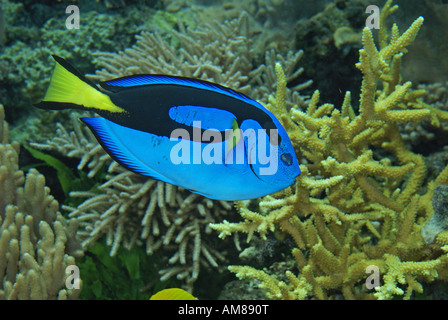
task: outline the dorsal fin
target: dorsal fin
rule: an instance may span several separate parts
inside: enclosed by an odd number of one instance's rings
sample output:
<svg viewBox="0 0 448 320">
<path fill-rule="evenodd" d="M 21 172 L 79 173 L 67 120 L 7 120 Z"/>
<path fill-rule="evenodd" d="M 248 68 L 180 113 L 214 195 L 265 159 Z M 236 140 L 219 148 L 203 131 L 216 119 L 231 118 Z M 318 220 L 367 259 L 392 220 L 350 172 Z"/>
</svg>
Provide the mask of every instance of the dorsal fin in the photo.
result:
<svg viewBox="0 0 448 320">
<path fill-rule="evenodd" d="M 258 102 L 250 98 L 245 95 L 234 90 L 214 83 L 202 80 L 177 76 L 154 74 L 140 74 L 134 75 L 126 76 L 102 82 L 99 84 L 103 89 L 116 92 L 130 88 L 130 87 L 148 85 L 176 85 L 192 87 L 200 89 L 209 90 L 230 96 L 242 100 L 259 108 L 264 108 Z"/>
</svg>

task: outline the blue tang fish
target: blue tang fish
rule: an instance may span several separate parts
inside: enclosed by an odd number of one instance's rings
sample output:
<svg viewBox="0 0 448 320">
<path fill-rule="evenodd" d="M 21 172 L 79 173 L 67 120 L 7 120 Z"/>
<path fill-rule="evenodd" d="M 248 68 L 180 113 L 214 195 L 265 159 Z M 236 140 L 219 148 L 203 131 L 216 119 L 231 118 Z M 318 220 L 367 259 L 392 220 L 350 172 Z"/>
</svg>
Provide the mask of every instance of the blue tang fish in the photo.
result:
<svg viewBox="0 0 448 320">
<path fill-rule="evenodd" d="M 54 55 L 56 65 L 44 99 L 35 106 L 39 108 L 57 110 L 70 108 L 95 111 L 99 117 L 85 117 L 81 119 L 91 130 L 107 153 L 116 161 L 133 172 L 179 186 L 212 199 L 227 200 L 242 200 L 260 197 L 279 191 L 293 184 L 300 171 L 296 156 L 288 135 L 276 117 L 258 102 L 236 91 L 210 82 L 182 77 L 150 74 L 132 75 L 101 82 L 99 87 L 87 79 L 62 58 Z"/>
</svg>

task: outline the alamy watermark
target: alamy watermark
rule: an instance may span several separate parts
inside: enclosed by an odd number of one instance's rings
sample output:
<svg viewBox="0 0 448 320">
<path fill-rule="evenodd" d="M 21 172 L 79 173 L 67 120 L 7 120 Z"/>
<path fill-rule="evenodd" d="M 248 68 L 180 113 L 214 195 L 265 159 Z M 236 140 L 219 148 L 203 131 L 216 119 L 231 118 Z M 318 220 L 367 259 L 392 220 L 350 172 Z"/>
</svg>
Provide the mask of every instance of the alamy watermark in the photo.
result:
<svg viewBox="0 0 448 320">
<path fill-rule="evenodd" d="M 66 288 L 70 290 L 75 289 L 80 289 L 80 280 L 81 282 L 79 268 L 75 265 L 68 265 L 66 268 L 65 273 L 70 275 L 66 278 L 65 285 L 66 283 Z"/>
<path fill-rule="evenodd" d="M 254 130 L 250 128 L 243 131 L 240 129 L 226 129 L 224 135 L 224 145 L 222 144 L 223 138 L 220 131 L 211 129 L 205 130 L 202 134 L 201 125 L 201 121 L 193 121 L 193 138 L 188 131 L 180 128 L 173 130 L 170 136 L 170 141 L 180 141 L 170 150 L 170 160 L 174 165 L 183 164 L 244 164 L 246 160 L 250 164 L 257 164 L 263 166 L 259 168 L 259 175 L 272 175 L 276 173 L 278 168 L 278 144 L 279 142 L 277 129 L 269 129 L 269 144 L 267 141 L 267 131 L 263 129 Z M 202 148 L 201 144 L 195 143 L 190 143 L 193 141 L 209 143 Z M 243 157 L 246 153 L 247 157 Z"/>
<path fill-rule="evenodd" d="M 365 273 L 370 275 L 366 278 L 365 284 L 367 289 L 371 290 L 376 288 L 380 286 L 380 271 L 377 265 L 370 265 L 366 267 Z"/>
<path fill-rule="evenodd" d="M 366 27 L 370 28 L 371 29 L 379 29 L 380 27 L 380 10 L 378 6 L 374 5 L 370 5 L 366 7 L 365 13 L 371 14 L 367 17 L 366 22 Z"/>
<path fill-rule="evenodd" d="M 66 14 L 70 15 L 66 18 L 65 24 L 67 29 L 80 29 L 80 11 L 78 5 L 70 5 L 66 7 Z M 373 29 L 380 29 L 380 8 L 375 5 L 370 5 L 366 7 L 365 13 L 369 14 L 366 20 L 366 27 Z"/>
<path fill-rule="evenodd" d="M 79 29 L 80 27 L 80 11 L 78 6 L 76 5 L 70 5 L 66 7 L 66 14 L 70 15 L 66 18 L 65 25 L 67 29 Z"/>
</svg>

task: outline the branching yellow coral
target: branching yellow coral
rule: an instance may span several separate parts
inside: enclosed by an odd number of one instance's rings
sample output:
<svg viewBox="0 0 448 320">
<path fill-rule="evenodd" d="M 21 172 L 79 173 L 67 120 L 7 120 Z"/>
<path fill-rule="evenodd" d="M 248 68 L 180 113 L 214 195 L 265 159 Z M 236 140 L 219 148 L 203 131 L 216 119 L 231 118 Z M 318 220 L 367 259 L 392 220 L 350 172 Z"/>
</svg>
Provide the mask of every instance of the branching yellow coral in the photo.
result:
<svg viewBox="0 0 448 320">
<path fill-rule="evenodd" d="M 402 35 L 394 24 L 390 35 L 382 28 L 379 34 L 379 50 L 375 44 L 371 30 L 366 27 L 363 31 L 359 62 L 356 66 L 363 74 L 358 113 L 351 105 L 351 93 L 347 92 L 340 111 L 330 104 L 319 105 L 319 91 L 313 94 L 305 111 L 296 106 L 288 109 L 286 80 L 280 65 L 276 64 L 277 88 L 276 95 L 270 97 L 268 107 L 281 121 L 288 132 L 299 159 L 303 159 L 302 172 L 294 187 L 264 198 L 258 204 L 258 210 L 250 209 L 246 203 L 238 202 L 237 207 L 245 221 L 238 223 L 225 223 L 211 226 L 224 237 L 236 232 L 248 233 L 248 242 L 256 232 L 264 239 L 272 231 L 281 231 L 291 236 L 297 247 L 291 251 L 300 272 L 296 276 L 288 271 L 285 276 L 289 283 L 281 281 L 263 271 L 246 266 L 230 266 L 240 279 L 259 279 L 268 298 L 277 299 L 330 298 L 338 292 L 348 299 L 363 298 L 391 299 L 396 294 L 409 299 L 413 292 L 422 292 L 422 282 L 446 278 L 448 237 L 442 231 L 432 244 L 426 244 L 420 233 L 422 226 L 433 214 L 432 199 L 435 187 L 448 182 L 448 169 L 443 170 L 436 180 L 429 183 L 425 194 L 420 194 L 426 174 L 426 167 L 423 157 L 410 151 L 402 139 L 398 126 L 398 122 L 418 122 L 428 117 L 434 126 L 447 117 L 447 113 L 427 106 L 419 100 L 424 92 L 413 90 L 411 82 L 401 83 L 401 57 L 415 38 L 424 20 L 419 16 Z M 364 285 L 367 277 L 366 270 L 370 266 L 377 267 L 381 281 L 375 290 Z M 382 24 L 398 7 L 388 0 L 381 13 Z"/>
<path fill-rule="evenodd" d="M 417 281 L 415 277 L 418 276 L 422 278 L 427 278 L 431 281 L 438 277 L 437 268 L 442 262 L 441 260 L 433 260 L 418 262 L 401 262 L 397 256 L 385 254 L 387 274 L 384 277 L 385 284 L 375 289 L 377 291 L 374 295 L 379 299 L 383 300 L 392 298 L 394 294 L 403 295 L 404 291 L 397 286 L 397 284 L 409 284 L 404 297 L 409 299 L 413 291 L 423 292 L 423 286 Z"/>
</svg>

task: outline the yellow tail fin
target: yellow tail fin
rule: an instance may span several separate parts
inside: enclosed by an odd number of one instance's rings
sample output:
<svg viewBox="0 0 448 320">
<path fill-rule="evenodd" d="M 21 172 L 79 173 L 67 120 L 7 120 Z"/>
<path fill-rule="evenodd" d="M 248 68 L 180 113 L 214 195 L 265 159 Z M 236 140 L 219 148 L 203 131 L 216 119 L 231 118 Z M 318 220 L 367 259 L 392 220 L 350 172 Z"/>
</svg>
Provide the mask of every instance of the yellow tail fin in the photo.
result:
<svg viewBox="0 0 448 320">
<path fill-rule="evenodd" d="M 48 88 L 43 101 L 35 106 L 48 109 L 55 109 L 76 108 L 107 111 L 115 113 L 120 112 L 125 112 L 125 110 L 117 106 L 113 103 L 108 95 L 98 90 L 96 86 L 83 77 L 80 73 L 67 62 L 63 58 L 53 55 L 56 65 Z"/>
</svg>

